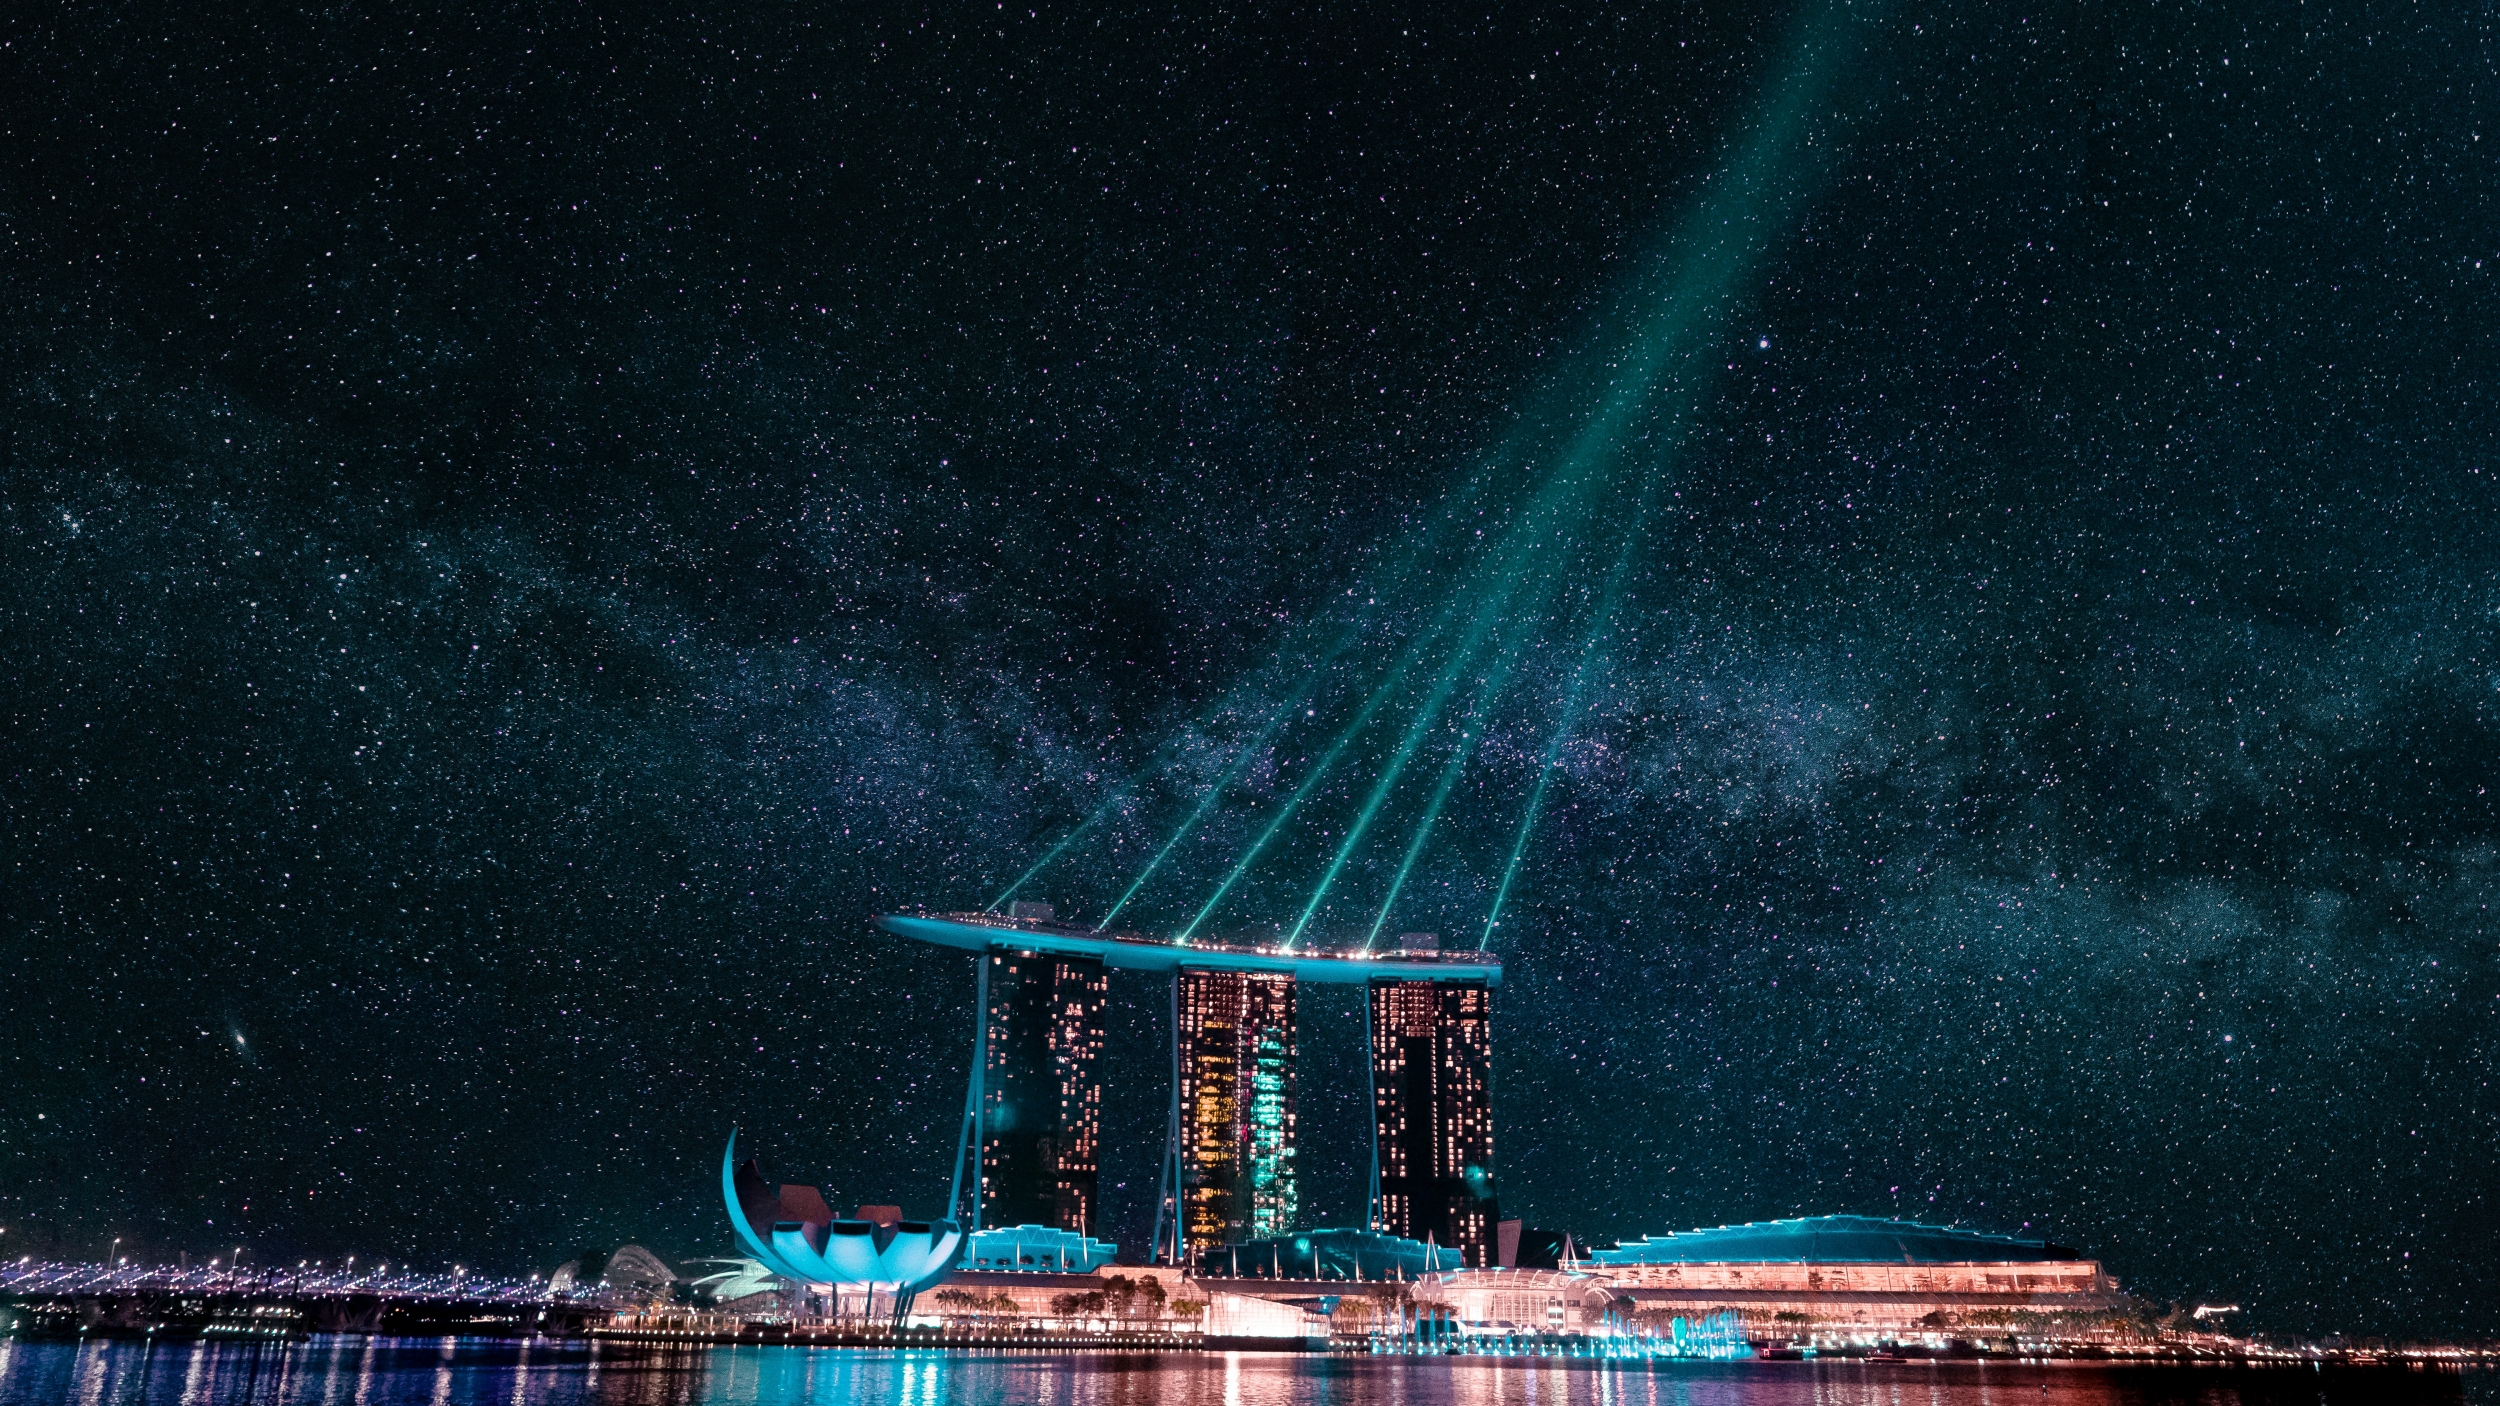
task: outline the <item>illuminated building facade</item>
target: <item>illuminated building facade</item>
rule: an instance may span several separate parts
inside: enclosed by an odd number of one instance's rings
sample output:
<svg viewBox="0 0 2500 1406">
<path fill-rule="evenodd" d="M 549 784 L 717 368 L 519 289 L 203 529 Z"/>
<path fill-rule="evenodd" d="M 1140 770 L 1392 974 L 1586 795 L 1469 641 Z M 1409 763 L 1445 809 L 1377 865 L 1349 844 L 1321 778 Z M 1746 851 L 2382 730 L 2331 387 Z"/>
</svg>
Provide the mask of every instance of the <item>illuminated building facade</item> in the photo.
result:
<svg viewBox="0 0 2500 1406">
<path fill-rule="evenodd" d="M 1490 1059 L 1490 991 L 1480 981 L 1375 981 L 1367 987 L 1376 1146 L 1373 1229 L 1457 1249 L 1471 1268 L 1494 1264 L 1498 1211 L 1494 1194 Z"/>
<path fill-rule="evenodd" d="M 2096 1262 L 2063 1245 L 1850 1214 L 1742 1224 L 1649 1237 L 1593 1252 L 1577 1266 L 1649 1315 L 1737 1312 L 1754 1331 L 1818 1342 L 1865 1342 L 1945 1335 L 1992 1336 L 2016 1332 L 2085 1339 L 2108 1330 L 2125 1304 L 2119 1285 Z"/>
<path fill-rule="evenodd" d="M 1295 1149 L 1296 984 L 1289 974 L 1183 969 L 1176 974 L 1175 1002 L 1182 1234 L 1189 1251 L 1290 1232 L 1298 1215 Z"/>
<path fill-rule="evenodd" d="M 1376 1141 L 1369 1228 L 1423 1239 L 1478 1266 L 1493 1260 L 1496 1216 L 1491 1179 L 1489 992 L 1504 974 L 1498 954 L 1441 950 L 1432 934 L 1401 934 L 1393 949 L 1332 950 L 1216 940 L 1183 943 L 1059 922 L 1048 904 L 1015 902 L 1007 912 L 882 914 L 876 925 L 900 937 L 977 954 L 980 1016 L 947 1205 L 969 1228 L 1041 1225 L 1089 1236 L 1097 1229 L 1100 1021 L 1108 969 L 1174 977 L 1172 1098 L 1149 1259 L 1174 1265 L 1210 1248 L 1292 1234 L 1299 1219 L 1295 1105 L 1298 983 L 1367 986 L 1366 1012 L 1385 1011 L 1372 1045 Z"/>
<path fill-rule="evenodd" d="M 984 1058 L 981 1084 L 979 1225 L 1042 1226 L 1088 1235 L 1099 1228 L 1097 1190 L 1101 1104 L 1099 1062 L 1103 1045 L 1102 1012 L 1108 984 L 1102 961 L 1003 949 L 987 954 Z"/>
</svg>

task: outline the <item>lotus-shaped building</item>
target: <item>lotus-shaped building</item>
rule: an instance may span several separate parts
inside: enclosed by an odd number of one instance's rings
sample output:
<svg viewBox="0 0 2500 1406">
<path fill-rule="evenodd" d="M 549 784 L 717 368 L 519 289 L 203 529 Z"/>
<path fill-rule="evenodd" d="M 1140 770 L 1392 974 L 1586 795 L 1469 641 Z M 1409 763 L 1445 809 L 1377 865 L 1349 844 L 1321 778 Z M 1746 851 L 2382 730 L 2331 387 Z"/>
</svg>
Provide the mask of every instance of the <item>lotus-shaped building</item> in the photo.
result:
<svg viewBox="0 0 2500 1406">
<path fill-rule="evenodd" d="M 722 1186 L 729 1218 L 742 1244 L 767 1270 L 799 1283 L 866 1288 L 893 1292 L 898 1305 L 945 1276 L 959 1257 L 963 1236 L 953 1221 L 904 1221 L 894 1208 L 864 1208 L 860 1218 L 835 1218 L 817 1187 L 773 1184 L 765 1179 L 753 1158 L 737 1162 L 733 1132 L 722 1165 Z"/>
</svg>

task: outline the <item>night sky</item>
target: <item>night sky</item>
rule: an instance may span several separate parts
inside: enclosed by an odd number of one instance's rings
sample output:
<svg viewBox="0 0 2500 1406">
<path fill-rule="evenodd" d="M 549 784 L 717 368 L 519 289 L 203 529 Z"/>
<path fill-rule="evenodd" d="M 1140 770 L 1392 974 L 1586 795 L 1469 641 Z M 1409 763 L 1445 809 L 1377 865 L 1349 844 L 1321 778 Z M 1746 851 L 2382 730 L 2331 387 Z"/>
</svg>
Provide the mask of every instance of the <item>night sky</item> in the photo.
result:
<svg viewBox="0 0 2500 1406">
<path fill-rule="evenodd" d="M 1506 1212 L 1595 1239 L 1817 1211 L 1898 1214 L 2075 1244 L 2154 1301 L 2237 1301 L 2281 1332 L 2488 1333 L 2500 1289 L 2500 526 L 2500 16 L 2488 4 L 1111 7 L 803 7 L 767 2 L 696 10 L 540 5 L 379 18 L 334 8 L 41 6 L 0 21 L 0 862 L 0 1254 L 377 1258 L 525 1273 L 629 1240 L 674 1259 L 727 1248 L 713 1169 L 733 1122 L 778 1175 L 932 1214 L 943 1196 L 970 1034 L 970 962 L 872 934 L 875 911 L 978 908 L 1107 800 L 1108 814 L 1020 894 L 1099 916 L 1217 779 L 1238 776 L 1121 921 L 1185 923 L 1384 679 L 1387 701 L 1207 924 L 1209 932 L 1289 929 L 1414 718 L 1415 757 L 1314 918 L 1313 937 L 1360 938 L 1462 733 L 1472 748 L 1390 921 L 1472 946 L 1558 723 L 1569 720 L 1496 945 L 1499 1189 Z M 1162 1131 L 1163 986 L 1114 977 L 1104 1187 L 1111 1238 L 1143 1246 Z M 1361 1218 L 1360 1006 L 1319 989 L 1305 994 L 1302 1203 L 1314 1225 Z M 1575 507 L 1535 517 L 1625 347 L 1656 342 L 1661 286 L 1717 270 Z M 1491 599 L 1495 639 L 1434 722 L 1422 697 L 1453 629 Z M 1486 594 L 1531 523 L 1541 590 Z"/>
</svg>

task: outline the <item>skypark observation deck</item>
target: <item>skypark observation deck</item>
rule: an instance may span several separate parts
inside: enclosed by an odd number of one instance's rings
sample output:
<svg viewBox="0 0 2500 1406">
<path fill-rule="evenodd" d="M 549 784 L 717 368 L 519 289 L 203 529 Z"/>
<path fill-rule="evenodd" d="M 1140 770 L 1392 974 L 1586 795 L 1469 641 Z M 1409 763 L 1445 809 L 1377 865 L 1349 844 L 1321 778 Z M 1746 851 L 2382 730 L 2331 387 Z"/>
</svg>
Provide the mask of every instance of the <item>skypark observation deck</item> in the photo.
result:
<svg viewBox="0 0 2500 1406">
<path fill-rule="evenodd" d="M 888 914 L 874 920 L 886 932 L 931 944 L 977 952 L 1005 949 L 1093 960 L 1110 969 L 1173 973 L 1181 970 L 1238 972 L 1288 976 L 1299 982 L 1360 985 L 1380 981 L 1478 982 L 1497 987 L 1503 977 L 1500 956 L 1489 952 L 1293 950 L 1216 942 L 1172 943 L 1129 932 L 1097 932 L 1087 928 L 980 913 Z"/>
</svg>

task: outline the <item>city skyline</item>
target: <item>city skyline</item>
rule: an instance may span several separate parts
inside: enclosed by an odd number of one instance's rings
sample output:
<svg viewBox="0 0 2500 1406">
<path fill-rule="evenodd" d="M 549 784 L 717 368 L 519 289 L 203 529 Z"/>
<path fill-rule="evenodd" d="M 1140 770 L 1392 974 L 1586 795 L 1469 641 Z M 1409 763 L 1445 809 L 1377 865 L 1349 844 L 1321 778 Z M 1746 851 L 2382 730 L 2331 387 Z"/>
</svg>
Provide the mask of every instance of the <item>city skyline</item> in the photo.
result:
<svg viewBox="0 0 2500 1406">
<path fill-rule="evenodd" d="M 0 1258 L 390 1262 L 527 1277 L 629 1241 L 672 1261 L 726 1251 L 713 1163 L 732 1125 L 815 1178 L 830 1206 L 932 1208 L 969 1166 L 1027 1214 L 1073 1217 L 1132 1255 L 1154 1236 L 1172 1088 L 1081 1073 L 1170 1067 L 1172 945 L 1217 972 L 1294 974 L 1292 1193 L 1300 1223 L 1356 1233 L 1373 1198 L 1372 984 L 1407 932 L 1439 934 L 1436 974 L 1492 981 L 1490 1198 L 1502 1217 L 1599 1241 L 1828 1212 L 1952 1224 L 2086 1249 L 2133 1293 L 2226 1301 L 2283 1333 L 2470 1334 L 2500 1305 L 2500 943 L 2500 462 L 2500 132 L 2489 14 L 2467 8 L 1728 3 L 1631 9 L 1570 2 L 1530 9 L 501 10 L 461 16 L 53 9 L 17 27 L 0 264 L 6 703 L 0 710 Z M 964 949 L 895 940 L 871 916 L 961 913 L 1054 903 L 1035 961 L 1069 973 L 1098 1049 L 1054 1048 L 1041 984 L 990 1094 L 1008 1121 L 966 1151 L 969 1040 L 991 997 Z M 1473 1230 L 1463 1155 L 1409 1188 Z"/>
</svg>

